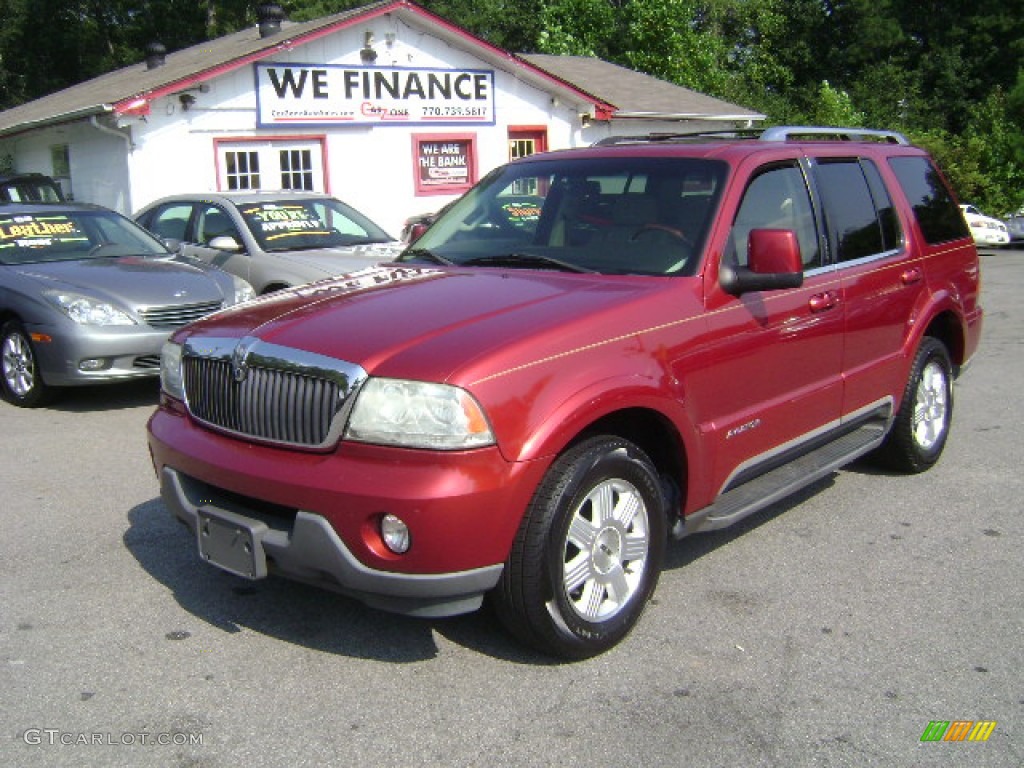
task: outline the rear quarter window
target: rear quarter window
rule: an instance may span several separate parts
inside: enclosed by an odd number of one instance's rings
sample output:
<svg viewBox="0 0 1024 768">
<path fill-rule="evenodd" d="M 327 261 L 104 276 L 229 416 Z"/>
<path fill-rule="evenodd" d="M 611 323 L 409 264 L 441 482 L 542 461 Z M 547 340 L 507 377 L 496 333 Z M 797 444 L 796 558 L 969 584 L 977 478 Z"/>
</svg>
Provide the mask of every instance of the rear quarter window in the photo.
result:
<svg viewBox="0 0 1024 768">
<path fill-rule="evenodd" d="M 936 244 L 969 237 L 967 225 L 956 202 L 939 172 L 928 158 L 920 156 L 890 157 L 889 163 L 907 200 L 913 211 L 923 236 L 928 244 Z"/>
</svg>

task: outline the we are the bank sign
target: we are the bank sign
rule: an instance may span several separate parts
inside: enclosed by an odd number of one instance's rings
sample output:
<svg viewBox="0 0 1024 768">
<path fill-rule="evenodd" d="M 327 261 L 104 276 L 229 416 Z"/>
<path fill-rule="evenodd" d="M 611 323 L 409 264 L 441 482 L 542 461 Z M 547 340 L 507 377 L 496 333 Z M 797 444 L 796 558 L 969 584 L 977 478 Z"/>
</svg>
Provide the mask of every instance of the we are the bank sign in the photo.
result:
<svg viewBox="0 0 1024 768">
<path fill-rule="evenodd" d="M 338 124 L 406 125 L 413 124 L 494 124 L 494 72 L 485 70 L 437 69 L 300 64 L 256 63 L 255 67 L 256 79 L 258 124 L 262 127 Z"/>
</svg>

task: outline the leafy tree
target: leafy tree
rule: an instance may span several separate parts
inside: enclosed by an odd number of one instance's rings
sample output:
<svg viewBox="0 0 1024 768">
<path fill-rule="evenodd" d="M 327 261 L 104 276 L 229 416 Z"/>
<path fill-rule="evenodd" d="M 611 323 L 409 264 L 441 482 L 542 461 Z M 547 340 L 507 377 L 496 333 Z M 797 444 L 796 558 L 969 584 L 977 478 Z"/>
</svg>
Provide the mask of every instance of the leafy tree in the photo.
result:
<svg viewBox="0 0 1024 768">
<path fill-rule="evenodd" d="M 1020 207 L 1024 191 L 1024 16 L 1016 4 L 995 0 L 519 0 L 420 0 L 422 6 L 504 50 L 595 56 L 761 111 L 771 122 L 853 124 L 901 129 L 934 150 L 962 196 L 994 211 Z M 5 25 L 0 30 L 0 110 L 141 60 L 147 43 L 159 41 L 172 51 L 255 24 L 257 0 L 0 0 Z M 303 21 L 363 5 L 368 0 L 280 0 L 289 19 Z"/>
<path fill-rule="evenodd" d="M 863 127 L 865 123 L 865 114 L 856 109 L 848 93 L 832 87 L 826 79 L 820 84 L 818 102 L 810 122 L 817 125 L 844 127 Z"/>
<path fill-rule="evenodd" d="M 608 49 L 619 37 L 621 31 L 620 20 L 614 6 L 606 0 L 556 0 L 545 3 L 541 10 L 542 27 L 536 42 L 536 47 L 540 52 L 558 55 L 590 56 L 614 61 L 618 52 Z"/>
</svg>

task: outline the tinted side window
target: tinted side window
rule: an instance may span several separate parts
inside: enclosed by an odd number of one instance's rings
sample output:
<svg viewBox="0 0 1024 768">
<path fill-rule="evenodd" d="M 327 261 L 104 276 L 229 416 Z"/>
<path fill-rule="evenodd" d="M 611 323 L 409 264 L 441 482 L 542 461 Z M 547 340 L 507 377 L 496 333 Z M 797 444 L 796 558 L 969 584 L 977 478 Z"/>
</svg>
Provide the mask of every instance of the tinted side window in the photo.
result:
<svg viewBox="0 0 1024 768">
<path fill-rule="evenodd" d="M 724 258 L 733 264 L 746 265 L 749 233 L 753 229 L 785 229 L 796 231 L 804 269 L 813 269 L 821 264 L 814 214 L 803 173 L 796 164 L 770 167 L 761 171 L 750 181 L 738 210 Z"/>
<path fill-rule="evenodd" d="M 186 229 L 192 210 L 191 204 L 181 203 L 171 203 L 157 210 L 143 223 L 152 233 L 161 238 L 170 238 L 185 241 L 186 237 Z"/>
<path fill-rule="evenodd" d="M 817 160 L 815 174 L 826 212 L 831 245 L 837 261 L 848 261 L 880 253 L 886 250 L 881 222 L 863 170 L 859 161 L 855 159 L 839 160 Z"/>
<path fill-rule="evenodd" d="M 20 180 L 5 184 L 0 192 L 0 198 L 6 201 L 17 202 L 63 202 L 63 196 L 57 187 L 52 182 L 40 180 Z"/>
<path fill-rule="evenodd" d="M 937 170 L 927 158 L 919 156 L 890 158 L 889 162 L 912 209 L 925 239 L 931 245 L 970 236 L 966 223 L 956 203 Z"/>
<path fill-rule="evenodd" d="M 200 210 L 196 224 L 197 234 L 197 241 L 202 245 L 209 245 L 210 241 L 218 237 L 225 236 L 234 238 L 240 244 L 242 240 L 230 216 L 219 207 L 210 205 Z"/>
</svg>

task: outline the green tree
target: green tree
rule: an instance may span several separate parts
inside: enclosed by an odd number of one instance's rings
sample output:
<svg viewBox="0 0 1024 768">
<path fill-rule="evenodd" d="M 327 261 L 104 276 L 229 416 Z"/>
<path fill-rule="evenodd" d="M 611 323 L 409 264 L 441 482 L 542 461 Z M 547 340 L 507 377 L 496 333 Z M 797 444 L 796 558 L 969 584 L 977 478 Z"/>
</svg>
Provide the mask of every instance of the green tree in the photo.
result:
<svg viewBox="0 0 1024 768">
<path fill-rule="evenodd" d="M 421 0 L 422 6 L 503 50 L 595 56 L 765 113 L 771 122 L 851 124 L 901 129 L 936 151 L 961 195 L 993 211 L 1021 206 L 1024 176 L 1024 12 L 1004 0 L 526 0 Z M 0 0 L 5 25 L 0 30 L 0 110 L 142 60 L 146 44 L 157 40 L 173 51 L 256 24 L 255 0 Z M 364 5 L 366 0 L 281 0 L 289 20 L 304 21 Z"/>
<path fill-rule="evenodd" d="M 540 52 L 558 55 L 590 56 L 615 61 L 619 52 L 610 49 L 621 34 L 621 23 L 614 6 L 606 0 L 556 0 L 545 3 L 541 10 L 541 28 L 534 48 Z"/>
<path fill-rule="evenodd" d="M 820 84 L 817 103 L 810 122 L 819 125 L 842 127 L 863 127 L 865 123 L 865 117 L 864 113 L 856 109 L 850 96 L 844 91 L 836 89 L 826 80 Z"/>
</svg>

